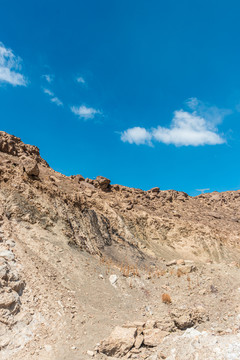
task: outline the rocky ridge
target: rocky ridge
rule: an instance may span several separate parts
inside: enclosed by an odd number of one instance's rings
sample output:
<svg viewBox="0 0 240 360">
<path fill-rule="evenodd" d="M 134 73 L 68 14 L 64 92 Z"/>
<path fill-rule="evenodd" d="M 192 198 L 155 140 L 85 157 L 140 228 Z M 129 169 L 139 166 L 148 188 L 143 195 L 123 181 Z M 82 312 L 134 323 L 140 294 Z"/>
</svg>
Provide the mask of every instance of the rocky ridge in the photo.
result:
<svg viewBox="0 0 240 360">
<path fill-rule="evenodd" d="M 227 334 L 234 342 L 238 334 L 239 297 L 240 203 L 240 191 L 203 194 L 193 198 L 182 192 L 172 190 L 162 191 L 157 187 L 146 191 L 111 184 L 110 180 L 102 176 L 92 180 L 77 174 L 69 177 L 52 170 L 41 157 L 38 148 L 23 143 L 15 136 L 0 132 L 0 219 L 1 223 L 0 244 L 0 353 L 3 359 L 86 359 L 90 357 L 105 358 L 112 356 L 142 359 L 163 356 L 169 359 L 177 359 L 177 353 L 182 354 L 180 359 L 188 359 L 182 348 L 186 334 L 197 335 L 205 348 L 207 336 L 221 338 Z M 174 341 L 176 353 L 171 352 L 170 337 Z M 163 301 L 163 294 L 169 295 L 170 301 Z"/>
</svg>

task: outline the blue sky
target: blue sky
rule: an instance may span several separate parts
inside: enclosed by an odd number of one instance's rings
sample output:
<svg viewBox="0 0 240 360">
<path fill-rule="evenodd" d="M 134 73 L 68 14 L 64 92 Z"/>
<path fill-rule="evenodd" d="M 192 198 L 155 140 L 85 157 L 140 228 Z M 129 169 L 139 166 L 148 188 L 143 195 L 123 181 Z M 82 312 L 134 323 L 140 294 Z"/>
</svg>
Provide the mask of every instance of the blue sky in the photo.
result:
<svg viewBox="0 0 240 360">
<path fill-rule="evenodd" d="M 54 169 L 67 175 L 78 174 L 92 178 L 101 175 L 108 177 L 112 182 L 147 190 L 155 186 L 165 189 L 174 189 L 197 195 L 197 189 L 207 189 L 220 191 L 240 189 L 239 153 L 240 147 L 240 7 L 239 1 L 185 0 L 181 1 L 141 0 L 89 0 L 47 1 L 13 0 L 1 2 L 0 41 L 0 113 L 1 129 L 20 137 L 25 142 L 38 145 L 42 155 Z"/>
</svg>

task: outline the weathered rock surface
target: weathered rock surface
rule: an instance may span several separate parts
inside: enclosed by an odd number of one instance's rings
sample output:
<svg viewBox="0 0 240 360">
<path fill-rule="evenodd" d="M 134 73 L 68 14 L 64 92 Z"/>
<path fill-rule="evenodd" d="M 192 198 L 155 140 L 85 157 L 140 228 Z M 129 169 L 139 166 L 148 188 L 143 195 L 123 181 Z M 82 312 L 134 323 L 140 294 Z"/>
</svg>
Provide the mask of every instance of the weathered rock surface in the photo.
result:
<svg viewBox="0 0 240 360">
<path fill-rule="evenodd" d="M 144 335 L 144 345 L 147 346 L 153 347 L 157 346 L 161 343 L 165 336 L 166 336 L 170 333 L 161 330 L 159 329 L 147 329 L 143 331 Z"/>
<path fill-rule="evenodd" d="M 99 352 L 103 353 L 109 356 L 121 357 L 128 353 L 128 352 L 133 346 L 134 345 L 137 334 L 137 329 L 135 328 L 125 328 L 117 326 L 106 340 L 102 341 L 99 347 Z"/>
<path fill-rule="evenodd" d="M 101 190 L 105 191 L 109 189 L 109 186 L 111 181 L 108 179 L 102 176 L 97 176 L 96 181 L 99 186 L 101 189 Z"/>
<path fill-rule="evenodd" d="M 23 161 L 23 168 L 25 172 L 26 172 L 28 176 L 33 176 L 38 177 L 39 175 L 39 168 L 37 162 L 37 161 L 27 159 Z"/>
</svg>

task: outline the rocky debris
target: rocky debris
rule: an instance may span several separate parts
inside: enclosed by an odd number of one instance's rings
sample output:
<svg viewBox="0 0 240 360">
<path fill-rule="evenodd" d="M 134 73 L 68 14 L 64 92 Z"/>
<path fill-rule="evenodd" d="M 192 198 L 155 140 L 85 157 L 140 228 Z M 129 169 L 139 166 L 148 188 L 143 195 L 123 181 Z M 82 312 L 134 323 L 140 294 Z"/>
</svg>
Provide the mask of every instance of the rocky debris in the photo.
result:
<svg viewBox="0 0 240 360">
<path fill-rule="evenodd" d="M 78 174 L 79 175 L 73 175 L 69 177 L 75 181 L 73 182 L 79 183 L 83 181 L 85 181 L 85 179 L 82 175 Z"/>
<path fill-rule="evenodd" d="M 180 359 L 189 360 L 193 359 L 204 360 L 238 360 L 240 352 L 240 333 L 221 336 L 217 336 L 207 331 L 203 331 L 201 332 L 193 328 L 186 330 L 184 333 L 179 335 L 173 334 L 165 338 L 159 348 L 154 355 L 159 356 L 160 359 L 173 360 Z M 161 355 L 165 357 L 160 357 Z"/>
<path fill-rule="evenodd" d="M 169 335 L 169 332 L 157 328 L 157 321 L 152 320 L 148 320 L 147 322 L 136 321 L 131 323 L 131 322 L 124 324 L 122 328 L 118 326 L 114 329 L 109 338 L 101 342 L 97 348 L 97 352 L 106 354 L 108 356 L 122 357 L 130 352 L 131 354 L 144 352 L 146 348 L 150 349 L 157 346 L 161 343 L 165 336 Z"/>
<path fill-rule="evenodd" d="M 37 161 L 34 161 L 30 159 L 26 159 L 22 162 L 23 164 L 23 170 L 28 174 L 26 175 L 31 176 L 38 177 L 39 175 L 39 169 Z"/>
<path fill-rule="evenodd" d="M 170 311 L 170 316 L 163 316 L 160 320 L 150 319 L 145 322 L 140 321 L 128 322 L 121 327 L 117 326 L 111 334 L 110 337 L 100 343 L 100 345 L 96 347 L 97 352 L 106 354 L 108 356 L 122 357 L 126 355 L 128 359 L 130 354 L 138 354 L 139 358 L 146 358 L 146 353 L 146 349 L 150 350 L 158 346 L 172 333 L 180 330 L 182 331 L 191 328 L 197 324 L 200 324 L 209 320 L 206 310 L 203 307 L 199 306 L 191 309 L 185 308 L 177 308 Z M 129 341 L 125 340 L 129 337 Z"/>
<path fill-rule="evenodd" d="M 35 146 L 24 144 L 21 140 L 21 139 L 13 135 L 7 134 L 6 132 L 0 131 L 0 152 L 2 152 L 13 156 L 24 157 L 26 156 L 31 158 L 44 165 L 48 166 L 47 162 L 41 158 L 39 151 L 39 149 Z"/>
<path fill-rule="evenodd" d="M 20 310 L 21 303 L 20 298 L 25 285 L 24 281 L 21 279 L 18 272 L 14 254 L 11 250 L 4 249 L 7 245 L 7 241 L 9 244 L 9 240 L 5 240 L 1 245 L 0 250 L 0 321 L 7 325 L 11 325 L 14 324 L 14 317 Z M 1 333 L 0 335 L 0 341 L 1 339 Z"/>
<path fill-rule="evenodd" d="M 192 327 L 196 324 L 199 324 L 205 322 L 209 320 L 209 317 L 205 310 L 202 306 L 198 306 L 198 307 L 190 309 L 187 309 L 183 307 L 181 308 L 177 308 L 171 311 L 170 315 L 173 320 L 176 327 L 181 330 L 185 330 Z"/>
<path fill-rule="evenodd" d="M 108 179 L 102 176 L 97 176 L 96 178 L 96 182 L 98 186 L 99 186 L 101 190 L 106 191 L 110 189 L 110 182 L 112 182 Z"/>
<path fill-rule="evenodd" d="M 2 250 L 1 248 L 0 253 L 0 258 L 4 258 L 6 260 L 10 261 L 14 260 L 15 257 L 12 251 L 8 250 Z"/>
</svg>

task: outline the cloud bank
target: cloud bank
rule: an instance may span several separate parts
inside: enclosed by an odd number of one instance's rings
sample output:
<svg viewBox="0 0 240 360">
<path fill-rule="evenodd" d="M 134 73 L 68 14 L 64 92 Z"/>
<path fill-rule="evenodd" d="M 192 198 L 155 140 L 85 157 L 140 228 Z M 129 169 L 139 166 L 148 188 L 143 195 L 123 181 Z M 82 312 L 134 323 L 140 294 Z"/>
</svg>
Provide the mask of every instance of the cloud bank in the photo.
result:
<svg viewBox="0 0 240 360">
<path fill-rule="evenodd" d="M 195 98 L 191 98 L 186 102 L 187 106 L 190 110 L 186 111 L 182 110 L 175 111 L 169 127 L 158 126 L 157 128 L 147 129 L 140 127 L 129 128 L 121 133 L 121 141 L 138 145 L 142 144 L 151 145 L 154 141 L 166 144 L 172 144 L 176 146 L 192 146 L 213 145 L 222 144 L 225 142 L 224 138 L 220 135 L 218 133 L 217 125 L 221 123 L 225 115 L 229 113 L 227 110 L 218 109 L 217 107 L 209 107 L 204 104 Z"/>
<path fill-rule="evenodd" d="M 21 72 L 21 67 L 22 59 L 19 57 L 15 56 L 12 50 L 7 48 L 0 41 L 0 83 L 6 83 L 10 84 L 14 86 L 27 86 L 27 80 Z"/>
</svg>

